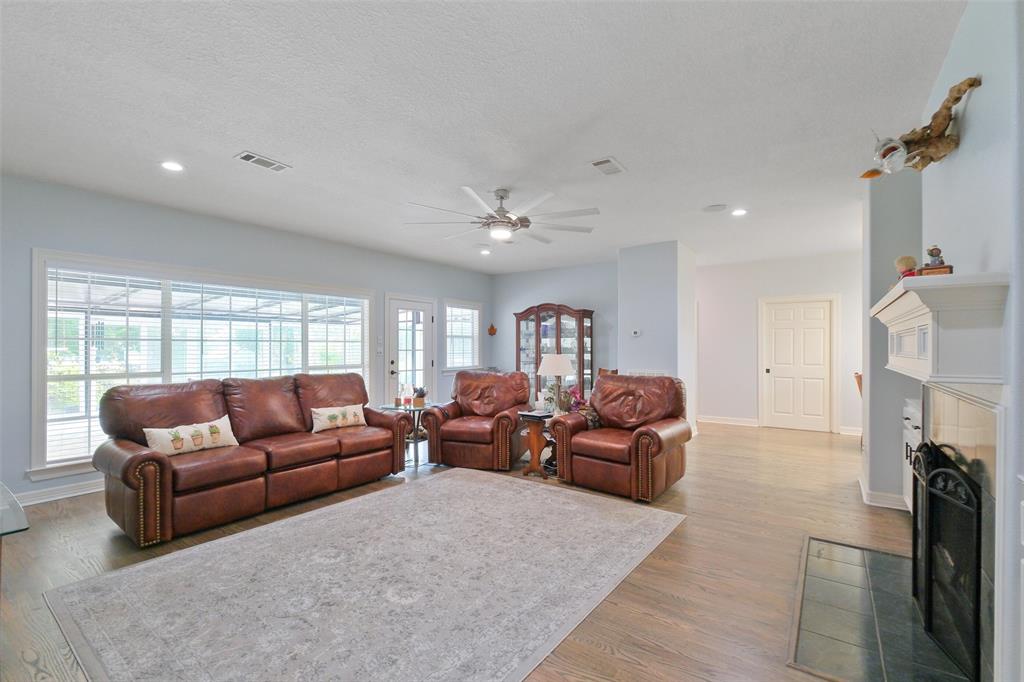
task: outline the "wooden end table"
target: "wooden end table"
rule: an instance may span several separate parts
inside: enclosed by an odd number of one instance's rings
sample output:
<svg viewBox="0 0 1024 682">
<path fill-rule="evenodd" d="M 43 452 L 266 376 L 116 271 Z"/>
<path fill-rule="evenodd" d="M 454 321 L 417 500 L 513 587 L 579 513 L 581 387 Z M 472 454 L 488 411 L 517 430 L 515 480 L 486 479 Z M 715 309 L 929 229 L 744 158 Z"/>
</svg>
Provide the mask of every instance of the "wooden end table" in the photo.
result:
<svg viewBox="0 0 1024 682">
<path fill-rule="evenodd" d="M 541 462 L 541 458 L 543 451 L 550 441 L 545 434 L 546 422 L 554 416 L 552 412 L 532 412 L 520 412 L 519 416 L 526 423 L 528 430 L 528 442 L 531 454 L 530 462 L 523 470 L 523 476 L 538 472 L 545 480 L 549 477 Z"/>
</svg>

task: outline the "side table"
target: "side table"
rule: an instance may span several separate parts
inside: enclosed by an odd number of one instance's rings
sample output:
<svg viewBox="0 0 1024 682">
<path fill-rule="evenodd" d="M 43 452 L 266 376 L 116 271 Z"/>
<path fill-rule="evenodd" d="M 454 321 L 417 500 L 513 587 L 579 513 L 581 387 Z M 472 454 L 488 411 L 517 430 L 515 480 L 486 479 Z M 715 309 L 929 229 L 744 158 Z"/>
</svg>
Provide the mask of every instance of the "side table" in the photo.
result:
<svg viewBox="0 0 1024 682">
<path fill-rule="evenodd" d="M 412 417 L 413 421 L 413 427 L 412 432 L 407 439 L 413 441 L 414 461 L 414 468 L 419 468 L 419 452 L 418 450 L 420 441 L 426 439 L 420 437 L 421 423 L 421 418 L 423 411 L 431 407 L 435 406 L 435 403 L 427 403 L 420 407 L 409 405 L 396 406 L 392 404 L 388 405 L 380 405 L 378 409 L 392 411 L 400 411 L 409 413 Z"/>
<path fill-rule="evenodd" d="M 550 441 L 545 432 L 547 421 L 553 417 L 553 413 L 547 412 L 533 411 L 529 412 L 519 412 L 520 418 L 526 423 L 528 431 L 528 442 L 531 454 L 530 461 L 523 471 L 524 476 L 534 473 L 538 473 L 546 480 L 548 475 L 541 462 L 541 456 Z"/>
</svg>

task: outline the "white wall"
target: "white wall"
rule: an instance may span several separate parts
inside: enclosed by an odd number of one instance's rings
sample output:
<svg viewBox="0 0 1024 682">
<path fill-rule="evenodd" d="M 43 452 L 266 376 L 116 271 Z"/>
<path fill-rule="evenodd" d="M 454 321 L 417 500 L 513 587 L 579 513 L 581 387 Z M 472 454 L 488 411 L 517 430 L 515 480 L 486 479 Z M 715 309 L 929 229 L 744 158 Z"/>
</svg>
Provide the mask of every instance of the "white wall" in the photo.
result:
<svg viewBox="0 0 1024 682">
<path fill-rule="evenodd" d="M 679 265 L 678 244 L 673 241 L 620 249 L 618 259 L 618 363 L 620 371 L 652 371 L 677 376 L 678 362 L 678 289 L 677 270 Z M 639 330 L 639 336 L 632 336 L 633 330 Z"/>
<path fill-rule="evenodd" d="M 677 369 L 676 376 L 683 380 L 687 394 L 687 414 L 696 432 L 697 425 L 695 416 L 699 414 L 698 355 L 699 344 L 698 333 L 697 276 L 696 256 L 695 252 L 681 243 L 677 243 Z"/>
<path fill-rule="evenodd" d="M 699 348 L 700 416 L 756 424 L 758 417 L 758 383 L 760 368 L 757 352 L 758 300 L 762 298 L 789 296 L 839 294 L 839 363 L 833 383 L 839 397 L 839 428 L 854 433 L 861 428 L 861 400 L 857 393 L 852 374 L 861 369 L 861 257 L 859 252 L 841 252 L 819 256 L 697 267 L 697 298 L 699 309 Z"/>
<path fill-rule="evenodd" d="M 865 182 L 864 218 L 863 284 L 864 298 L 861 314 L 865 320 L 863 353 L 864 375 L 864 453 L 861 486 L 865 498 L 873 504 L 902 506 L 902 478 L 905 461 L 902 455 L 903 435 L 902 409 L 906 398 L 921 399 L 921 385 L 918 381 L 885 368 L 888 360 L 888 331 L 879 320 L 869 318 L 869 310 L 891 287 L 898 276 L 893 262 L 899 255 L 913 255 L 921 242 L 921 174 L 910 171 Z"/>
<path fill-rule="evenodd" d="M 79 482 L 97 473 L 33 483 L 24 474 L 30 466 L 31 265 L 34 247 L 192 267 L 239 276 L 254 275 L 335 288 L 351 287 L 374 290 L 371 352 L 376 348 L 376 337 L 385 333 L 384 294 L 390 292 L 432 297 L 440 302 L 447 297 L 482 302 L 482 321 L 492 317 L 492 279 L 489 275 L 348 246 L 337 243 L 132 201 L 60 185 L 6 176 L 0 178 L 2 239 L 3 383 L 2 450 L 4 482 L 16 493 Z M 383 361 L 377 357 L 371 389 L 379 400 L 383 393 Z M 485 333 L 482 348 L 483 364 L 490 364 L 492 343 Z M 451 377 L 441 376 L 440 395 L 449 394 Z M 437 324 L 439 359 L 443 358 L 443 325 Z"/>
<path fill-rule="evenodd" d="M 931 166 L 923 172 L 923 247 L 937 242 L 957 273 L 1010 272 L 1011 281 L 1007 310 L 1004 350 L 1008 370 L 1006 443 L 1009 449 L 997 474 L 997 527 L 998 593 L 997 635 L 1001 645 L 997 653 L 997 679 L 1024 679 L 1024 667 L 1019 644 L 1024 636 L 1024 593 L 1021 589 L 1024 554 L 1020 524 L 1024 497 L 1024 480 L 1016 477 L 1024 471 L 1024 237 L 1024 140 L 1022 136 L 1024 105 L 1024 6 L 1019 2 L 975 2 L 967 4 L 942 68 L 934 84 L 924 116 L 930 116 L 951 85 L 970 75 L 981 75 L 983 84 L 971 94 L 963 115 L 960 148 L 940 164 Z"/>
<path fill-rule="evenodd" d="M 615 262 L 499 275 L 494 277 L 493 322 L 498 332 L 492 339 L 492 363 L 503 371 L 514 371 L 516 364 L 516 335 L 514 314 L 528 307 L 542 303 L 555 303 L 594 310 L 594 367 L 617 368 L 617 274 Z"/>
</svg>

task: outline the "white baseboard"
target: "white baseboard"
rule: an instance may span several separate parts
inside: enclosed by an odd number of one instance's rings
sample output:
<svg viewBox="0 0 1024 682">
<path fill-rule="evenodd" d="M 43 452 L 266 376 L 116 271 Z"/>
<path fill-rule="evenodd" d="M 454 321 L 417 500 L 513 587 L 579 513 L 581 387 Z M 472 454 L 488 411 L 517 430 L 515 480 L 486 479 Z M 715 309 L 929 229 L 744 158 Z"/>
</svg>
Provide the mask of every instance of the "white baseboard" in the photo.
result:
<svg viewBox="0 0 1024 682">
<path fill-rule="evenodd" d="M 844 426 L 840 426 L 838 433 L 841 435 L 858 436 L 862 436 L 862 427 Z"/>
<path fill-rule="evenodd" d="M 862 477 L 858 477 L 858 479 L 864 503 L 873 506 L 896 509 L 903 511 L 909 511 L 909 510 L 902 494 L 884 493 L 872 491 L 868 490 Z"/>
<path fill-rule="evenodd" d="M 724 417 L 712 416 L 698 416 L 696 421 L 701 422 L 724 424 L 738 426 L 755 427 L 759 426 L 758 420 L 754 418 Z"/>
<path fill-rule="evenodd" d="M 104 490 L 104 482 L 102 478 L 95 480 L 89 480 L 69 484 L 49 487 L 38 490 L 19 493 L 14 495 L 22 506 L 28 506 L 70 497 L 98 492 Z"/>
</svg>

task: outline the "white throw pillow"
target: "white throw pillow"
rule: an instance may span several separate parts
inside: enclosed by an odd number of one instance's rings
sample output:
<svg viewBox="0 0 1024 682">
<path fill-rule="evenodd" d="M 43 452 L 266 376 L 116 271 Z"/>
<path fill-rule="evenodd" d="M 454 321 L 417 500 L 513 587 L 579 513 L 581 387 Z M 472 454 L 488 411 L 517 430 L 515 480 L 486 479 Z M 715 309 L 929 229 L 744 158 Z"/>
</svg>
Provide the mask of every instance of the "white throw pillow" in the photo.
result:
<svg viewBox="0 0 1024 682">
<path fill-rule="evenodd" d="M 166 428 L 143 428 L 144 434 L 149 448 L 166 455 L 176 455 L 206 449 L 239 444 L 233 433 L 229 418 L 226 414 L 217 420 L 210 422 Z"/>
<path fill-rule="evenodd" d="M 363 406 L 358 404 L 349 406 L 318 408 L 311 408 L 313 424 L 312 433 L 330 429 L 366 425 L 365 417 L 363 411 Z"/>
</svg>

